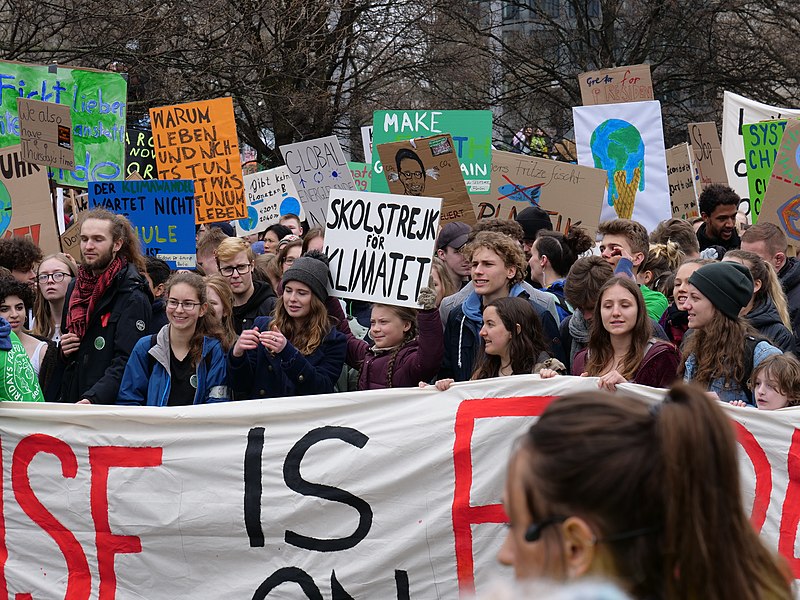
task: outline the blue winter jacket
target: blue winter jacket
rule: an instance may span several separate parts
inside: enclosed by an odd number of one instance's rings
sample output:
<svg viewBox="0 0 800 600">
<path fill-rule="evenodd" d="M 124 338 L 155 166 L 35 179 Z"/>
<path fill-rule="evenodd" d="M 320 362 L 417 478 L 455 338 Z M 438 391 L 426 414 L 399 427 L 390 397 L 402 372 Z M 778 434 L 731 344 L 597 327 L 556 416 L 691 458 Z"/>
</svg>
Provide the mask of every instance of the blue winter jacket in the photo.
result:
<svg viewBox="0 0 800 600">
<path fill-rule="evenodd" d="M 232 350 L 228 355 L 228 380 L 236 400 L 333 393 L 336 381 L 341 374 L 346 354 L 346 337 L 335 328 L 331 328 L 319 347 L 308 356 L 304 355 L 288 341 L 284 349 L 279 353 L 272 355 L 261 344 L 254 350 L 245 351 L 242 357 L 234 357 Z M 273 317 L 258 317 L 252 325 L 262 331 L 268 331 Z"/>
<path fill-rule="evenodd" d="M 155 345 L 151 345 L 151 336 L 142 337 L 136 344 L 126 365 L 118 397 L 117 404 L 132 405 L 167 406 L 171 387 L 170 366 L 169 325 L 165 325 L 157 334 Z M 225 401 L 230 400 L 230 394 L 227 386 L 226 357 L 220 342 L 216 338 L 204 337 L 202 357 L 196 368 L 197 388 L 193 404 Z M 151 374 L 149 365 L 153 365 Z"/>
</svg>

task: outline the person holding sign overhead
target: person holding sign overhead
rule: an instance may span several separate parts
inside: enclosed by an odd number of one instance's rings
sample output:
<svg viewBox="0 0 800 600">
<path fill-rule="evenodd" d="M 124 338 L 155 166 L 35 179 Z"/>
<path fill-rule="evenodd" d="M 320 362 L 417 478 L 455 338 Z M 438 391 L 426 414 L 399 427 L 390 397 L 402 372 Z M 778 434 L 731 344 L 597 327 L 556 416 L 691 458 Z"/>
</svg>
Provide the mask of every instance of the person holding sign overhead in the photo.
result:
<svg viewBox="0 0 800 600">
<path fill-rule="evenodd" d="M 346 352 L 346 339 L 333 325 L 325 304 L 328 297 L 327 284 L 329 271 L 327 258 L 324 254 L 312 251 L 308 255 L 298 258 L 282 277 L 283 292 L 277 301 L 272 317 L 257 317 L 253 328 L 244 330 L 229 354 L 229 381 L 236 399 L 247 399 L 332 393 L 343 366 Z"/>
<path fill-rule="evenodd" d="M 347 337 L 347 365 L 359 371 L 358 390 L 416 386 L 420 380 L 427 381 L 437 373 L 444 351 L 442 327 L 435 301 L 436 295 L 432 288 L 422 287 L 417 301 L 423 308 L 418 311 L 412 308 L 377 303 L 372 305 L 369 334 L 374 341 L 373 346 L 353 335 L 339 301 L 330 297 L 327 304 L 330 315 L 339 320 L 338 330 Z"/>
</svg>

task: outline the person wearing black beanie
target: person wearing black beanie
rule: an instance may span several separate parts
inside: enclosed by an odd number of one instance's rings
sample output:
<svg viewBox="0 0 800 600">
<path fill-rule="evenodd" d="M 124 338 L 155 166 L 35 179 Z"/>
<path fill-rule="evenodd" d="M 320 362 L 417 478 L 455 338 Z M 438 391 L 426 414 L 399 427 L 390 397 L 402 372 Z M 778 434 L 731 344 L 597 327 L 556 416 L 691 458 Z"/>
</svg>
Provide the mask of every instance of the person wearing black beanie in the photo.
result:
<svg viewBox="0 0 800 600">
<path fill-rule="evenodd" d="M 346 351 L 346 338 L 332 324 L 326 307 L 328 275 L 328 259 L 322 252 L 312 251 L 294 261 L 282 277 L 283 293 L 278 299 L 272 317 L 258 317 L 252 329 L 244 330 L 229 354 L 229 383 L 237 400 L 246 399 L 331 393 L 343 367 Z"/>
<path fill-rule="evenodd" d="M 685 382 L 694 381 L 717 395 L 720 400 L 741 405 L 753 405 L 752 396 L 747 385 L 752 369 L 768 356 L 782 352 L 760 336 L 740 314 L 748 304 L 753 294 L 754 285 L 749 270 L 740 264 L 729 261 L 702 266 L 689 277 L 689 292 L 683 308 L 688 312 L 688 324 L 693 333 L 684 339 L 682 376 Z"/>
</svg>

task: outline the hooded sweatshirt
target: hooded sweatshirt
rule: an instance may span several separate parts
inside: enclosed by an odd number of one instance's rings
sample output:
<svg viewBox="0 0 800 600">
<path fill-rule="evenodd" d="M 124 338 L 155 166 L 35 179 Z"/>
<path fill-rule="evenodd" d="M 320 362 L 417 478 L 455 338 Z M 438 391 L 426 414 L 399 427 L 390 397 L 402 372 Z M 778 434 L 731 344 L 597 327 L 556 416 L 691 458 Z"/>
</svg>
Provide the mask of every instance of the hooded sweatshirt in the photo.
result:
<svg viewBox="0 0 800 600">
<path fill-rule="evenodd" d="M 248 329 L 252 329 L 256 318 L 260 316 L 270 316 L 274 308 L 276 300 L 276 296 L 271 285 L 267 282 L 253 281 L 254 287 L 254 291 L 252 295 L 245 304 L 233 307 L 232 313 L 234 329 L 237 335 L 241 335 L 242 331 Z"/>
<path fill-rule="evenodd" d="M 771 298 L 767 298 L 766 301 L 756 306 L 746 315 L 746 319 L 759 333 L 762 336 L 771 342 L 775 346 L 785 352 L 792 352 L 795 348 L 795 343 L 793 334 L 787 329 L 781 320 L 778 311 Z"/>
</svg>

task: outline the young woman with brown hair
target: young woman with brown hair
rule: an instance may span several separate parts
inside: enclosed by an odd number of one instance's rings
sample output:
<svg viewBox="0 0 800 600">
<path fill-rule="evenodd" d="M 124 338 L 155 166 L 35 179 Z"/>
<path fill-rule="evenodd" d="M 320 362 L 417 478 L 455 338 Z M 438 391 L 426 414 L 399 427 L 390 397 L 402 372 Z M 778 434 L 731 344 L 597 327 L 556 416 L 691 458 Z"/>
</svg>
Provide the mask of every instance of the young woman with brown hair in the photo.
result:
<svg viewBox="0 0 800 600">
<path fill-rule="evenodd" d="M 721 262 L 702 266 L 689 277 L 689 292 L 683 308 L 688 312 L 688 326 L 695 332 L 685 339 L 683 349 L 684 363 L 681 371 L 684 381 L 693 381 L 713 392 L 724 402 L 742 401 L 748 404 L 753 403 L 747 383 L 753 370 L 765 357 L 782 352 L 762 338 L 740 315 L 741 311 L 751 300 L 754 288 L 751 274 L 745 266 L 734 262 Z"/>
<path fill-rule="evenodd" d="M 229 351 L 237 339 L 233 324 L 233 295 L 231 287 L 226 278 L 218 274 L 204 277 L 209 308 L 207 318 L 215 323 L 220 332 L 220 340 L 225 352 Z"/>
<path fill-rule="evenodd" d="M 510 521 L 509 533 L 497 559 L 514 567 L 518 579 L 546 578 L 564 580 L 591 576 L 608 578 L 618 583 L 635 599 L 683 600 L 688 598 L 754 600 L 790 600 L 792 575 L 783 561 L 764 547 L 746 516 L 741 495 L 735 434 L 720 406 L 699 390 L 680 384 L 671 390 L 662 404 L 651 406 L 637 399 L 600 392 L 573 394 L 553 401 L 527 433 L 510 459 L 504 501 Z"/>
<path fill-rule="evenodd" d="M 165 292 L 168 323 L 157 333 L 139 340 L 133 350 L 126 366 L 117 400 L 117 404 L 136 404 L 152 406 L 171 406 L 226 401 L 231 398 L 226 384 L 226 358 L 220 342 L 216 323 L 207 318 L 208 305 L 205 281 L 197 273 L 183 272 L 172 275 L 166 282 Z"/>
<path fill-rule="evenodd" d="M 680 353 L 673 344 L 653 337 L 653 326 L 647 312 L 642 294 L 638 285 L 626 277 L 613 277 L 601 287 L 595 308 L 587 347 L 577 353 L 572 365 L 572 375 L 599 377 L 599 386 L 613 391 L 618 383 L 632 382 L 655 387 L 664 387 L 674 382 L 680 360 Z"/>
<path fill-rule="evenodd" d="M 229 353 L 229 380 L 237 399 L 293 396 L 328 393 L 333 392 L 335 383 L 341 374 L 346 352 L 346 338 L 334 327 L 325 304 L 327 299 L 328 261 L 324 254 L 312 250 L 308 255 L 296 259 L 283 275 L 282 284 L 283 290 L 277 301 L 272 317 L 257 317 L 252 328 L 244 330 Z"/>
</svg>

